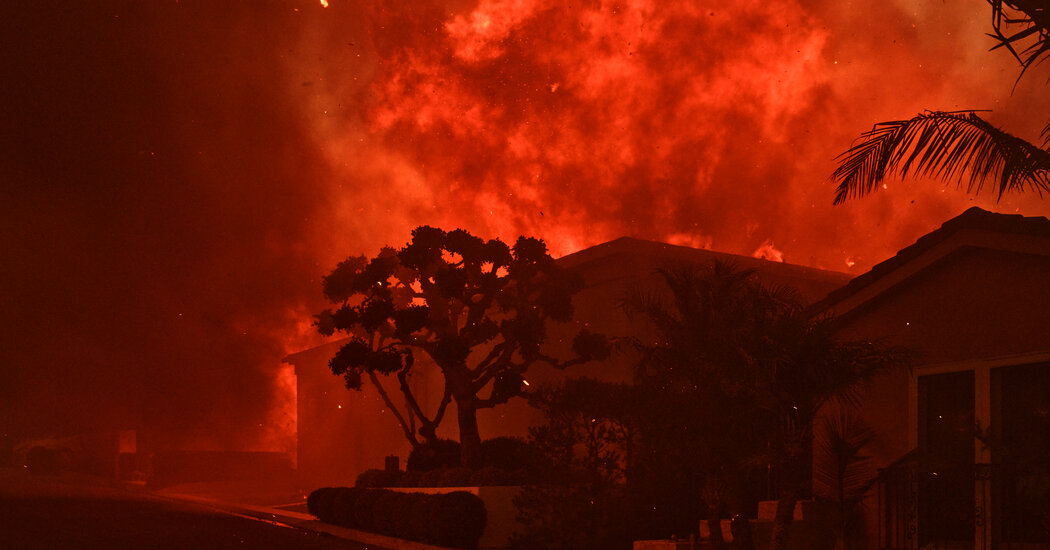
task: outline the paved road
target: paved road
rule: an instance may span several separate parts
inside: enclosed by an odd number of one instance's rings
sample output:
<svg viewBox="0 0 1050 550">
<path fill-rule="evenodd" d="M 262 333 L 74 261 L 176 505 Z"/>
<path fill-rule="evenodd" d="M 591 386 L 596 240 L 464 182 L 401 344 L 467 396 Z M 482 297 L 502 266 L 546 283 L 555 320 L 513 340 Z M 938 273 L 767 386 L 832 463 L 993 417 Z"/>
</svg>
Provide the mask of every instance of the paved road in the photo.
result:
<svg viewBox="0 0 1050 550">
<path fill-rule="evenodd" d="M 43 490 L 23 486 L 18 490 L 0 490 L 0 548 L 12 550 L 45 549 L 217 549 L 236 548 L 330 550 L 379 550 L 372 547 L 331 536 L 224 513 L 204 505 L 177 501 L 108 488 L 60 487 L 51 486 Z"/>
</svg>

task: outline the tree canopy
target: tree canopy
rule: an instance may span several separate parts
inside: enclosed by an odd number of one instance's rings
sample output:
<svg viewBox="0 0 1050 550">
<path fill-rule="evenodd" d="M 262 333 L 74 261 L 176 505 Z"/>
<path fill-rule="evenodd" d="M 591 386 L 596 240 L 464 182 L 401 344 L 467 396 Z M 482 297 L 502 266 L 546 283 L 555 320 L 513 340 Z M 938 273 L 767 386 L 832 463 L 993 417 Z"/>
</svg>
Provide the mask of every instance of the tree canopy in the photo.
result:
<svg viewBox="0 0 1050 550">
<path fill-rule="evenodd" d="M 544 351 L 547 321 L 571 322 L 574 312 L 572 296 L 583 288 L 582 279 L 557 265 L 542 240 L 521 236 L 512 247 L 499 240 L 484 240 L 461 229 L 447 231 L 422 225 L 414 230 L 410 242 L 400 249 L 385 248 L 371 259 L 361 256 L 347 258 L 323 279 L 324 295 L 337 306 L 319 313 L 316 323 L 320 332 L 329 336 L 339 330 L 350 336 L 328 363 L 333 373 L 343 377 L 349 389 L 360 389 L 366 376 L 377 388 L 387 405 L 394 412 L 406 437 L 414 445 L 420 444 L 417 435 L 432 441 L 450 402 L 456 402 L 463 465 L 474 464 L 480 444 L 476 411 L 499 405 L 522 393 L 526 369 L 539 361 L 561 368 L 608 356 L 609 348 L 604 336 L 581 329 L 573 340 L 571 359 L 554 357 Z M 408 379 L 416 368 L 438 368 L 444 381 L 443 395 L 437 410 L 425 412 Z M 379 377 L 395 376 L 405 400 L 404 410 L 396 406 Z M 430 359 L 429 366 L 419 367 L 418 354 Z"/>
</svg>

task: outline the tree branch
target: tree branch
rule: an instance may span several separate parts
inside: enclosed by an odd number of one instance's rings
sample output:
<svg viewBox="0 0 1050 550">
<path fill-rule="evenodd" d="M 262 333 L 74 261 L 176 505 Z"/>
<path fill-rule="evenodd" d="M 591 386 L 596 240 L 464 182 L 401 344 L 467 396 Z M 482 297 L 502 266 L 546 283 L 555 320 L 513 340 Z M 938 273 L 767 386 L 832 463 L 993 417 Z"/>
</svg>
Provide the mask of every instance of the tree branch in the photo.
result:
<svg viewBox="0 0 1050 550">
<path fill-rule="evenodd" d="M 495 360 L 501 357 L 511 345 L 510 341 L 505 340 L 494 346 L 492 350 L 475 367 L 469 371 L 472 377 L 476 377 L 481 373 L 485 372 Z"/>
<path fill-rule="evenodd" d="M 371 381 L 375 386 L 384 402 L 388 406 L 395 416 L 406 437 L 414 448 L 420 447 L 420 444 L 414 433 L 398 409 L 394 404 L 373 370 L 373 372 L 368 373 Z"/>
<path fill-rule="evenodd" d="M 420 431 L 426 429 L 435 423 L 430 421 L 419 405 L 407 381 L 407 376 L 409 369 L 404 369 L 398 372 L 397 376 L 400 382 L 400 388 L 410 409 L 420 420 L 422 424 Z"/>
</svg>

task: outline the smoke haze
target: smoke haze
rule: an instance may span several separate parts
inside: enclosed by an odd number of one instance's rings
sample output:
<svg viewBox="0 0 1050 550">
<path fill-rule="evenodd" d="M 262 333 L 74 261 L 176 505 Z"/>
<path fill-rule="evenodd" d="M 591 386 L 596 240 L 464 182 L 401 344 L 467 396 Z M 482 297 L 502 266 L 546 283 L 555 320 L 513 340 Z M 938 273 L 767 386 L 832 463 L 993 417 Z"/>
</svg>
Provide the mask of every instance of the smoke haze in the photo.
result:
<svg viewBox="0 0 1050 550">
<path fill-rule="evenodd" d="M 293 416 L 282 355 L 318 342 L 308 323 L 320 306 L 320 277 L 345 257 L 405 243 L 413 226 L 428 224 L 509 239 L 523 233 L 545 238 L 557 256 L 624 235 L 770 258 L 859 274 L 973 204 L 1005 213 L 1047 216 L 1050 206 L 1039 196 L 973 197 L 934 181 L 889 182 L 885 191 L 839 207 L 831 207 L 833 158 L 876 121 L 907 118 L 925 109 L 993 109 L 987 119 L 1033 141 L 1046 120 L 1045 74 L 1032 72 L 1014 86 L 1020 67 L 1005 51 L 988 52 L 989 7 L 982 0 L 952 1 L 754 2 L 485 0 L 358 3 L 330 0 L 327 9 L 316 2 L 126 2 L 29 4 L 3 7 L 0 58 L 3 62 L 0 250 L 4 250 L 0 428 L 17 436 L 99 429 L 151 429 L 176 445 L 287 449 Z"/>
</svg>

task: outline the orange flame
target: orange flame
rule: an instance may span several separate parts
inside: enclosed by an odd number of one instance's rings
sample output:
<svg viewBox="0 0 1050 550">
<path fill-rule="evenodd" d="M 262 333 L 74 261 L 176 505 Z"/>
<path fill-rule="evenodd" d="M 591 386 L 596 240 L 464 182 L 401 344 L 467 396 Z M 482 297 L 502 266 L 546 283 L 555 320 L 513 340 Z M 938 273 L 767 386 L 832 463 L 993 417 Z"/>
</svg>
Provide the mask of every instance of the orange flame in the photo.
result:
<svg viewBox="0 0 1050 550">
<path fill-rule="evenodd" d="M 753 257 L 776 262 L 784 262 L 784 257 L 783 253 L 775 248 L 772 239 L 767 239 L 752 255 Z"/>
</svg>

